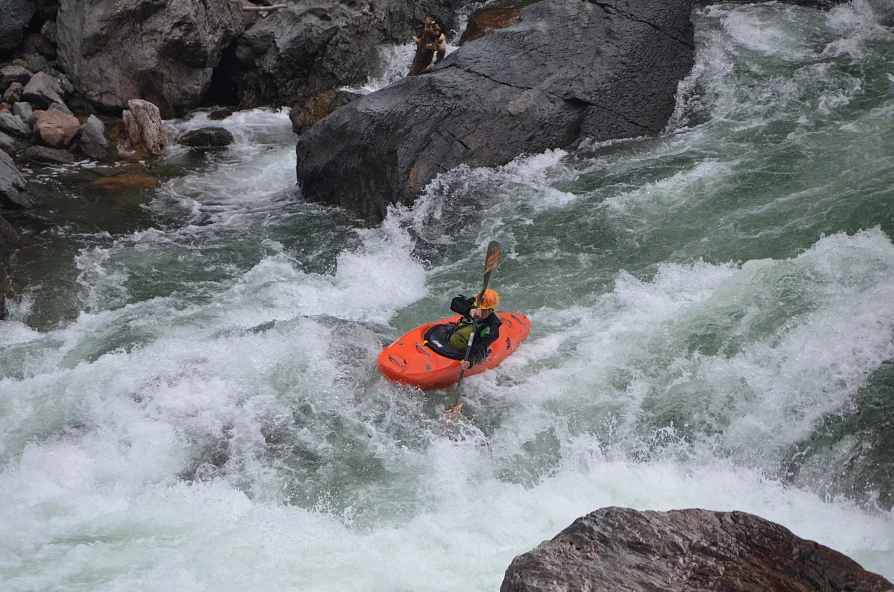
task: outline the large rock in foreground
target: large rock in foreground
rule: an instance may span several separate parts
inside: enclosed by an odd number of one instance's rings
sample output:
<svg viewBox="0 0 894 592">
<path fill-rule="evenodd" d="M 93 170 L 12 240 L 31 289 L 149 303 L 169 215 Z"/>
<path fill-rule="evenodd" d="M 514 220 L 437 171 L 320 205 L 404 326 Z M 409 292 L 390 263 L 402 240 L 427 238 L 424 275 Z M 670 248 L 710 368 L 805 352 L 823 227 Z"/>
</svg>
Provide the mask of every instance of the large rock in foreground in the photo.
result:
<svg viewBox="0 0 894 592">
<path fill-rule="evenodd" d="M 209 85 L 214 67 L 218 64 L 222 51 L 244 29 L 240 3 L 229 0 L 207 0 L 200 2 L 189 0 L 133 0 L 125 3 L 112 0 L 63 1 L 58 14 L 57 31 L 59 58 L 74 85 L 86 98 L 106 110 L 122 109 L 130 99 L 144 99 L 158 105 L 164 118 L 168 118 L 198 105 Z"/>
<path fill-rule="evenodd" d="M 503 165 L 519 155 L 566 147 L 582 137 L 604 140 L 661 133 L 674 109 L 677 85 L 690 71 L 694 58 L 693 26 L 690 20 L 692 0 L 608 0 L 597 3 L 580 0 L 543 0 L 522 9 L 517 23 L 464 45 L 440 63 L 431 74 L 409 78 L 350 103 L 318 123 L 298 143 L 298 179 L 307 198 L 348 207 L 372 221 L 382 219 L 390 202 L 411 203 L 425 185 L 439 173 L 463 164 L 475 167 Z"/>
<path fill-rule="evenodd" d="M 705 591 L 778 592 L 886 592 L 894 590 L 894 585 L 880 576 L 866 571 L 846 556 L 812 541 L 801 539 L 783 527 L 753 515 L 740 512 L 713 512 L 695 509 L 664 512 L 656 512 L 611 507 L 598 510 L 577 520 L 553 539 L 514 559 L 506 573 L 500 592 L 592 591 L 631 592 L 690 592 Z"/>
</svg>

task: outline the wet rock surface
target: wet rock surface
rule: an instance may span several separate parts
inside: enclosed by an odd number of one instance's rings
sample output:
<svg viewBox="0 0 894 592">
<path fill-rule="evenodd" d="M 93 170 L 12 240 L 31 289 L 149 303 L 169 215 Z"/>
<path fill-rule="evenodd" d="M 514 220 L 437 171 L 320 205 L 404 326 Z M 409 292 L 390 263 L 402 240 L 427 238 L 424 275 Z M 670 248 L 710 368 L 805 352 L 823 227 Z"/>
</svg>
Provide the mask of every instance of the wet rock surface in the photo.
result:
<svg viewBox="0 0 894 592">
<path fill-rule="evenodd" d="M 220 127 L 206 127 L 190 131 L 179 138 L 179 143 L 188 146 L 198 148 L 216 148 L 225 147 L 233 143 L 234 139 L 232 133 L 225 129 Z"/>
<path fill-rule="evenodd" d="M 674 109 L 677 85 L 689 72 L 694 60 L 693 26 L 690 20 L 692 0 L 657 3 L 646 0 L 615 0 L 596 4 L 578 0 L 543 0 L 522 9 L 518 23 L 463 45 L 427 74 L 406 79 L 348 104 L 314 126 L 298 143 L 298 179 L 306 198 L 349 208 L 371 221 L 381 220 L 390 203 L 410 204 L 436 175 L 460 165 L 499 166 L 522 154 L 567 147 L 582 137 L 600 141 L 661 133 Z"/>
<path fill-rule="evenodd" d="M 22 208 L 33 207 L 37 205 L 37 200 L 30 190 L 27 181 L 16 167 L 12 158 L 4 151 L 0 151 L 0 207 L 9 208 Z"/>
<path fill-rule="evenodd" d="M 845 555 L 812 541 L 802 539 L 783 527 L 760 517 L 741 512 L 714 512 L 696 509 L 659 512 L 610 507 L 598 510 L 578 519 L 554 538 L 515 558 L 506 573 L 500 592 L 584 591 L 641 592 L 660 590 L 668 592 L 713 591 L 773 592 L 886 592 L 894 589 L 886 579 L 865 570 Z"/>
</svg>

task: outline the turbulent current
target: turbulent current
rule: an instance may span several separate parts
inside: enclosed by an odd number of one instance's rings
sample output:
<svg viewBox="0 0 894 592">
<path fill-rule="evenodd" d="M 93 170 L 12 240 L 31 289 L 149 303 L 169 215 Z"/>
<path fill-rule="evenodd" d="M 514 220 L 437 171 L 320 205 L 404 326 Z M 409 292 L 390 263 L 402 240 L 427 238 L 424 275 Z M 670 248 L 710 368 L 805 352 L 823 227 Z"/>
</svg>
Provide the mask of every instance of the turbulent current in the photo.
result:
<svg viewBox="0 0 894 592">
<path fill-rule="evenodd" d="M 665 134 L 527 156 L 498 169 L 457 169 L 436 179 L 412 209 L 394 209 L 380 226 L 364 227 L 347 213 L 305 202 L 295 184 L 295 141 L 285 112 L 240 112 L 221 123 L 237 137 L 230 150 L 198 158 L 176 149 L 161 166 L 189 165 L 186 173 L 171 174 L 143 207 L 116 209 L 72 192 L 65 223 L 35 224 L 33 244 L 17 254 L 15 273 L 24 290 L 0 332 L 0 588 L 11 591 L 208 591 L 496 591 L 511 560 L 588 512 L 608 504 L 658 510 L 692 507 L 752 512 L 847 554 L 871 570 L 894 579 L 894 30 L 891 4 L 858 0 L 828 12 L 777 4 L 700 7 L 695 15 L 698 63 L 679 89 L 676 111 Z M 384 381 L 374 366 L 379 350 L 412 327 L 446 315 L 453 295 L 473 293 L 480 282 L 485 244 L 498 239 L 504 254 L 493 280 L 504 311 L 522 310 L 534 323 L 529 340 L 498 369 L 464 381 L 465 417 L 449 431 L 438 420 L 449 391 L 421 392 Z M 207 124 L 206 114 L 167 123 L 177 132 Z"/>
</svg>

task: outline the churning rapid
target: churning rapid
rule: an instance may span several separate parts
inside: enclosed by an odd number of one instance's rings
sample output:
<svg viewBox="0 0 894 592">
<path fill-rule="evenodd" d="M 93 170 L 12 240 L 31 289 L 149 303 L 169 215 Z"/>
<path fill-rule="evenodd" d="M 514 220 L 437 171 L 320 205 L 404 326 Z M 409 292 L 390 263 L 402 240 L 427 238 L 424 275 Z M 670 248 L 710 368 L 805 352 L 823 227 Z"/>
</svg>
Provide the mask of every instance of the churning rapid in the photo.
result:
<svg viewBox="0 0 894 592">
<path fill-rule="evenodd" d="M 36 245 L 20 253 L 16 272 L 29 286 L 0 328 L 0 583 L 4 590 L 198 591 L 205 590 L 423 591 L 496 590 L 512 557 L 551 537 L 579 516 L 607 504 L 659 510 L 691 507 L 752 512 L 849 555 L 870 570 L 894 579 L 894 152 L 894 12 L 884 4 L 859 1 L 827 11 L 775 4 L 703 7 L 695 15 L 698 63 L 679 91 L 677 111 L 665 135 L 529 156 L 499 169 L 456 170 L 437 179 L 413 209 L 395 211 L 377 228 L 364 228 L 344 212 L 304 202 L 295 186 L 295 142 L 286 113 L 240 112 L 222 123 L 237 136 L 234 147 L 196 163 L 184 152 L 167 157 L 170 165 L 191 162 L 188 174 L 171 176 L 148 205 L 122 220 L 90 210 L 41 229 Z M 501 291 L 501 309 L 524 311 L 535 326 L 528 341 L 498 369 L 464 381 L 465 415 L 457 430 L 445 431 L 438 419 L 450 392 L 423 393 L 389 383 L 374 368 L 381 347 L 418 324 L 446 315 L 451 296 L 472 293 L 480 280 L 484 245 L 499 239 L 504 253 L 491 285 Z M 208 122 L 201 114 L 170 124 L 182 130 Z"/>
</svg>

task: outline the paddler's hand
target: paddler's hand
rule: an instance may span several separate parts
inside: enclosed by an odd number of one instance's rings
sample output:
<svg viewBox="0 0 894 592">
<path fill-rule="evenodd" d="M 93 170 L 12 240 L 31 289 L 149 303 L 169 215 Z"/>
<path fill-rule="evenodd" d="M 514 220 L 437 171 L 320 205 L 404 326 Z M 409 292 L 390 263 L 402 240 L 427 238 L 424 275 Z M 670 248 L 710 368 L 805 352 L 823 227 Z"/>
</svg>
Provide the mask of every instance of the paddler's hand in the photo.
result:
<svg viewBox="0 0 894 592">
<path fill-rule="evenodd" d="M 475 320 L 480 319 L 481 315 L 481 309 L 479 308 L 473 308 L 469 313 L 470 318 L 475 319 Z"/>
<path fill-rule="evenodd" d="M 461 367 L 464 371 L 465 370 L 469 369 L 471 365 L 469 361 L 468 360 L 464 360 L 462 361 L 461 362 Z"/>
</svg>

